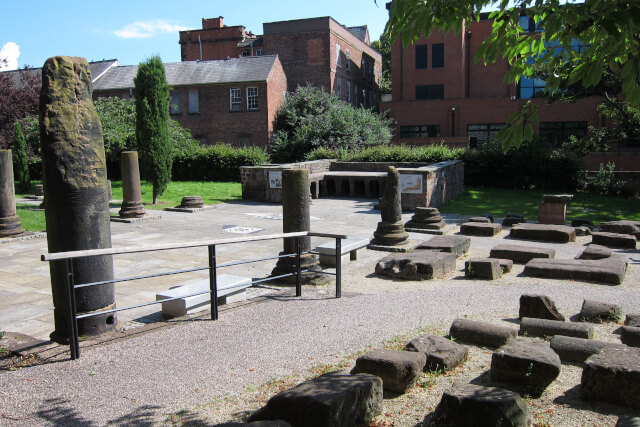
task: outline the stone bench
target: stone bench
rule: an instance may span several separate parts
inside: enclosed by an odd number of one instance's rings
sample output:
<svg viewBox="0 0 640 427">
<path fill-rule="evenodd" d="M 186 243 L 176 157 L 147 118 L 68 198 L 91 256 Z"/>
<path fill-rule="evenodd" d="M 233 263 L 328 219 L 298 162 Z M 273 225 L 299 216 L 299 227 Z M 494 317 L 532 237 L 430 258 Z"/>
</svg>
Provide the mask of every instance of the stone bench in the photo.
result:
<svg viewBox="0 0 640 427">
<path fill-rule="evenodd" d="M 490 254 L 490 258 L 508 259 L 518 264 L 525 264 L 535 258 L 543 258 L 550 259 L 555 258 L 555 250 L 548 248 L 542 248 L 513 245 L 498 245 L 491 249 Z"/>
<path fill-rule="evenodd" d="M 626 270 L 626 258 L 616 256 L 611 258 L 606 258 L 602 260 L 548 259 L 533 259 L 526 264 L 523 273 L 524 276 L 556 279 L 563 279 L 583 281 L 591 281 L 615 285 L 619 285 L 623 282 Z"/>
<path fill-rule="evenodd" d="M 344 264 L 351 260 L 357 260 L 358 256 L 370 242 L 370 239 L 358 237 L 348 237 L 341 241 L 341 263 Z M 315 251 L 319 253 L 319 260 L 321 265 L 332 267 L 336 267 L 336 243 L 334 238 L 332 240 L 316 247 Z"/>
<path fill-rule="evenodd" d="M 625 249 L 630 249 L 635 250 L 637 245 L 637 241 L 635 236 L 628 234 L 621 234 L 606 232 L 592 232 L 592 243 L 607 247 Z"/>
<path fill-rule="evenodd" d="M 536 224 L 523 223 L 512 226 L 509 236 L 518 239 L 543 241 L 559 243 L 575 242 L 576 238 L 575 228 L 563 225 L 541 224 Z"/>
<path fill-rule="evenodd" d="M 491 237 L 495 236 L 501 232 L 502 228 L 501 224 L 497 223 L 468 222 L 461 224 L 460 229 L 460 233 L 464 235 L 478 236 Z"/>
<path fill-rule="evenodd" d="M 198 279 L 156 294 L 156 301 L 161 301 L 170 298 L 180 298 L 162 303 L 162 312 L 164 317 L 179 317 L 205 310 L 210 308 L 211 294 L 205 291 L 210 291 L 210 284 L 209 279 Z M 251 279 L 233 275 L 222 274 L 217 276 L 217 284 L 218 304 L 229 304 L 234 302 L 246 300 L 246 288 L 251 287 Z M 188 296 L 199 292 L 206 292 L 198 295 Z"/>
</svg>

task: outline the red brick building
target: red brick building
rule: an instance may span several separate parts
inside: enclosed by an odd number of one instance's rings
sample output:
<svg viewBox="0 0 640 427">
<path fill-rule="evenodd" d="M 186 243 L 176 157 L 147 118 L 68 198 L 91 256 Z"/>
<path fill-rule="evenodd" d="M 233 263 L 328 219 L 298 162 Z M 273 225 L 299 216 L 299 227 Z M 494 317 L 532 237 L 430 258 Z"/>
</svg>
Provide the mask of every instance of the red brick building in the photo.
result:
<svg viewBox="0 0 640 427">
<path fill-rule="evenodd" d="M 267 147 L 273 131 L 273 122 L 277 109 L 283 101 L 287 87 L 287 80 L 278 56 L 270 55 L 257 57 L 244 57 L 213 61 L 193 61 L 164 64 L 167 80 L 172 89 L 171 110 L 171 117 L 190 130 L 195 138 L 203 144 L 212 144 L 223 142 L 238 146 L 256 146 Z M 94 81 L 94 98 L 112 96 L 128 98 L 133 96 L 134 85 L 133 80 L 137 73 L 137 66 L 112 66 Z"/>
<path fill-rule="evenodd" d="M 289 91 L 294 91 L 297 87 L 308 83 L 335 93 L 346 102 L 371 108 L 377 108 L 380 96 L 379 87 L 382 73 L 380 53 L 371 47 L 367 27 L 345 27 L 330 17 L 326 17 L 263 23 L 263 35 L 257 37 L 242 26 L 224 26 L 222 17 L 202 20 L 203 28 L 198 30 L 180 31 L 180 40 L 182 60 L 186 61 L 199 59 L 206 60 L 245 56 L 278 55 L 287 77 Z"/>
<path fill-rule="evenodd" d="M 503 79 L 509 64 L 503 59 L 485 66 L 482 62 L 474 64 L 474 56 L 481 43 L 490 34 L 492 22 L 485 18 L 477 21 L 463 23 L 462 31 L 456 34 L 436 31 L 428 38 L 424 36 L 406 49 L 402 48 L 400 40 L 396 41 L 392 48 L 392 99 L 381 103 L 380 111 L 388 110 L 397 125 L 394 142 L 413 144 L 420 142 L 426 143 L 443 140 L 454 141 L 469 137 L 472 145 L 488 141 L 504 126 L 510 114 L 519 111 L 528 98 L 539 104 L 539 123 L 534 124 L 535 131 L 542 137 L 556 143 L 562 142 L 571 134 L 585 134 L 588 125 L 598 127 L 603 124 L 595 106 L 603 102 L 602 97 L 590 97 L 574 103 L 559 102 L 549 105 L 546 99 L 539 96 L 544 88 L 544 82 L 538 79 L 522 78 L 519 84 L 506 84 Z M 532 22 L 526 17 L 521 17 L 521 25 L 527 30 Z"/>
</svg>

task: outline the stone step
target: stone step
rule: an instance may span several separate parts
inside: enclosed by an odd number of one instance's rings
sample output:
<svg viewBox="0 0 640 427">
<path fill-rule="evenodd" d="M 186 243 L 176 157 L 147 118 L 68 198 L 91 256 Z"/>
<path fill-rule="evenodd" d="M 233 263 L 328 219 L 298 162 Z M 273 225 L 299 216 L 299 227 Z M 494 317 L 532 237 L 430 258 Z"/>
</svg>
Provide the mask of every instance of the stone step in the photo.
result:
<svg viewBox="0 0 640 427">
<path fill-rule="evenodd" d="M 514 245 L 497 245 L 490 250 L 490 257 L 494 258 L 509 259 L 518 264 L 525 264 L 535 258 L 542 258 L 551 259 L 555 258 L 555 250 L 550 248 L 543 248 Z"/>
<path fill-rule="evenodd" d="M 562 362 L 571 362 L 584 363 L 588 357 L 598 353 L 604 348 L 610 346 L 620 346 L 621 344 L 613 342 L 602 341 L 589 339 L 557 335 L 552 338 L 550 344 L 551 348 L 558 354 Z"/>
<path fill-rule="evenodd" d="M 453 369 L 466 361 L 468 356 L 468 348 L 460 344 L 454 342 L 443 336 L 423 335 L 412 340 L 407 344 L 403 350 L 423 353 L 426 357 L 426 363 L 424 369 L 425 372 L 430 371 L 440 371 Z"/>
<path fill-rule="evenodd" d="M 592 243 L 612 248 L 629 249 L 635 250 L 637 245 L 637 241 L 635 236 L 626 234 L 621 234 L 606 232 L 592 232 Z"/>
<path fill-rule="evenodd" d="M 544 224 L 535 224 L 523 223 L 512 226 L 509 236 L 513 238 L 529 240 L 545 241 L 549 242 L 562 243 L 574 242 L 576 238 L 575 229 L 572 227 L 562 225 Z"/>
<path fill-rule="evenodd" d="M 566 336 L 591 339 L 595 333 L 592 325 L 580 323 L 566 322 L 544 319 L 538 319 L 525 317 L 521 319 L 519 335 L 524 336 L 524 335 L 536 337 L 541 337 L 561 335 Z"/>
<path fill-rule="evenodd" d="M 640 349 L 624 346 L 604 347 L 599 353 L 588 358 L 582 374 L 581 383 L 581 394 L 583 399 L 605 402 L 636 409 L 640 409 L 640 361 Z"/>
<path fill-rule="evenodd" d="M 502 226 L 498 223 L 467 222 L 460 225 L 460 233 L 464 235 L 479 236 L 492 237 L 498 234 L 502 231 Z"/>
<path fill-rule="evenodd" d="M 491 369 L 491 379 L 494 381 L 501 381 L 505 382 L 536 386 L 545 388 L 556 379 L 560 372 L 561 362 L 559 357 L 547 344 L 542 344 L 518 341 L 513 341 L 495 351 L 492 356 Z"/>
<path fill-rule="evenodd" d="M 450 335 L 453 339 L 482 346 L 493 347 L 499 347 L 505 344 L 517 336 L 517 331 L 513 328 L 482 322 L 465 319 L 456 319 L 452 324 L 450 331 Z"/>
<path fill-rule="evenodd" d="M 537 277 L 555 279 L 564 279 L 582 281 L 589 281 L 615 285 L 620 285 L 624 280 L 626 269 L 626 259 L 622 257 L 617 256 L 600 260 L 550 259 L 533 259 L 526 264 L 523 273 L 524 276 Z"/>
<path fill-rule="evenodd" d="M 383 388 L 398 393 L 406 393 L 415 383 L 421 375 L 426 363 L 426 355 L 421 352 L 400 351 L 396 350 L 380 349 L 365 354 L 359 357 L 356 361 L 355 367 L 351 371 L 351 375 L 362 373 L 374 375 L 380 377 L 383 382 Z"/>
</svg>

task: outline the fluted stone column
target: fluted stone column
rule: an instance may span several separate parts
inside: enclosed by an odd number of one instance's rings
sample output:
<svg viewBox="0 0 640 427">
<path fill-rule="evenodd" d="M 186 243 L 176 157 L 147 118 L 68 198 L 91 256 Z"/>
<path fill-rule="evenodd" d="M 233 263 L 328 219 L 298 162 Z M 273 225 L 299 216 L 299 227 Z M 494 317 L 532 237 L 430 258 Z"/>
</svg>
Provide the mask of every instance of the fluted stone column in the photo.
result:
<svg viewBox="0 0 640 427">
<path fill-rule="evenodd" d="M 47 59 L 42 70 L 42 86 L 40 98 L 40 125 L 46 210 L 47 239 L 49 252 L 59 252 L 107 248 L 111 247 L 111 240 L 106 182 L 106 164 L 101 125 L 92 102 L 92 87 L 90 71 L 87 61 L 83 58 L 59 56 Z M 63 343 L 68 342 L 69 334 L 67 319 L 68 309 L 66 295 L 67 286 L 65 261 L 50 262 L 55 329 L 51 336 L 52 340 Z M 74 259 L 73 265 L 75 284 L 113 280 L 113 265 L 111 256 Z M 115 307 L 114 284 L 76 289 L 77 313 L 84 313 Z M 78 335 L 96 335 L 114 329 L 117 323 L 115 312 L 78 320 Z"/>
<path fill-rule="evenodd" d="M 383 196 L 380 202 L 382 221 L 378 223 L 377 229 L 374 233 L 374 238 L 371 242 L 372 245 L 389 246 L 397 246 L 406 244 L 410 235 L 405 231 L 402 221 L 401 196 L 399 181 L 399 171 L 394 167 L 390 166 L 388 169 L 388 176 Z"/>
<path fill-rule="evenodd" d="M 119 214 L 122 218 L 139 218 L 144 216 L 145 212 L 141 198 L 141 189 L 138 156 L 137 151 L 125 151 L 121 153 L 121 169 L 123 193 L 123 200 Z"/>
<path fill-rule="evenodd" d="M 13 237 L 21 234 L 25 232 L 16 211 L 15 195 L 14 178 L 12 160 L 12 154 L 11 150 L 0 150 L 0 238 Z"/>
</svg>

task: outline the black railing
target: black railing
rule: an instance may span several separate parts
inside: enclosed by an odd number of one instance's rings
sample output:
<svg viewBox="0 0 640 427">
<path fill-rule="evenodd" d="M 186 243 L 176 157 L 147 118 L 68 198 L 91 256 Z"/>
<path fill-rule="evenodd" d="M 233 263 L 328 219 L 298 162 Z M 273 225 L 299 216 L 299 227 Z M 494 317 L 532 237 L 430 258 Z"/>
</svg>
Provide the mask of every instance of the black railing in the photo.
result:
<svg viewBox="0 0 640 427">
<path fill-rule="evenodd" d="M 65 261 L 66 266 L 69 344 L 72 361 L 80 357 L 78 330 L 78 319 L 138 308 L 179 299 L 210 293 L 210 302 L 211 320 L 218 320 L 217 269 L 231 266 L 289 257 L 296 257 L 296 272 L 251 281 L 251 285 L 296 276 L 296 297 L 300 297 L 302 293 L 302 274 L 310 271 L 301 269 L 301 256 L 312 252 L 302 252 L 301 237 L 317 237 L 334 238 L 336 242 L 336 272 L 317 271 L 317 273 L 336 276 L 336 298 L 341 298 L 341 280 L 342 276 L 341 261 L 341 239 L 347 239 L 347 235 L 307 232 L 295 232 L 272 235 L 190 242 L 175 244 L 157 245 L 138 247 L 113 248 L 41 254 L 41 260 L 49 262 L 56 261 Z M 77 313 L 75 297 L 75 290 L 80 288 L 118 283 L 128 281 L 201 271 L 209 270 L 209 290 L 125 307 L 81 314 Z M 114 255 L 177 249 L 194 248 L 197 247 L 208 247 L 208 265 L 206 266 L 104 281 L 79 284 L 75 283 L 73 267 L 73 259 L 107 255 Z M 277 239 L 295 238 L 296 252 L 272 257 L 217 264 L 216 247 L 218 245 Z"/>
</svg>

